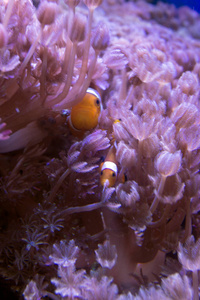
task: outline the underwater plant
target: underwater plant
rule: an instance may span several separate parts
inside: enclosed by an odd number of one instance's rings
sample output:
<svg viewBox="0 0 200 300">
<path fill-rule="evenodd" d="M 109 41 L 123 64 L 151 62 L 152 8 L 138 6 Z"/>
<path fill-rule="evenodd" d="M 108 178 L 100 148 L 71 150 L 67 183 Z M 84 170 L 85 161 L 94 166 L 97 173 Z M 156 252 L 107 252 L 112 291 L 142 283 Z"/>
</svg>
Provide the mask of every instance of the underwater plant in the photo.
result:
<svg viewBox="0 0 200 300">
<path fill-rule="evenodd" d="M 39 1 L 23 0 L 0 0 L 0 203 L 0 285 L 6 299 L 61 299 L 195 299 L 199 299 L 199 280 L 198 276 L 200 252 L 199 242 L 200 234 L 199 200 L 200 194 L 200 40 L 198 34 L 200 15 L 187 7 L 176 8 L 172 5 L 161 3 L 154 5 L 144 1 L 98 0 L 43 0 Z"/>
</svg>

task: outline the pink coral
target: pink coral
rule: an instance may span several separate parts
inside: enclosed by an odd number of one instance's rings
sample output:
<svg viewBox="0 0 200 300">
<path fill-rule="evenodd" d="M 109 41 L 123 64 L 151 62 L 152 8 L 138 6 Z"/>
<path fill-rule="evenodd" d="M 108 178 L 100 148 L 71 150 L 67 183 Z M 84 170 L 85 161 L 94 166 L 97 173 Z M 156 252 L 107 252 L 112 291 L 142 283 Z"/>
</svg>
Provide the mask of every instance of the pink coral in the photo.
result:
<svg viewBox="0 0 200 300">
<path fill-rule="evenodd" d="M 67 0 L 63 2 L 47 0 L 41 0 L 37 9 L 30 0 L 11 0 L 0 2 L 0 68 L 1 72 L 0 107 L 0 194 L 1 198 L 0 219 L 0 259 L 1 276 L 9 280 L 9 285 L 22 293 L 26 299 L 39 299 L 46 296 L 56 300 L 60 298 L 107 299 L 162 299 L 198 298 L 198 289 L 199 215 L 200 121 L 199 107 L 200 89 L 199 14 L 187 7 L 178 9 L 171 5 L 160 3 L 154 5 L 144 1 L 100 0 Z M 71 108 L 82 100 L 89 86 L 101 94 L 102 108 L 97 127 L 84 133 L 81 139 L 70 133 L 67 119 L 71 112 Z M 112 187 L 100 186 L 100 166 L 107 156 L 111 146 L 113 150 L 113 162 L 117 167 L 116 180 Z M 176 262 L 172 267 L 171 261 Z"/>
</svg>

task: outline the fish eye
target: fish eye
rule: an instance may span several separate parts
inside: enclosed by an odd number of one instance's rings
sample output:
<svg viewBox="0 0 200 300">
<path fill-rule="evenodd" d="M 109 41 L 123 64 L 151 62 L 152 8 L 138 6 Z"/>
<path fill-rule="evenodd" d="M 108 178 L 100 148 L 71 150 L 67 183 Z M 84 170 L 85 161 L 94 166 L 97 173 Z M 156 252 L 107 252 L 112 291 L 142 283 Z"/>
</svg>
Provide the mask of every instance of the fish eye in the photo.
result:
<svg viewBox="0 0 200 300">
<path fill-rule="evenodd" d="M 101 171 L 100 173 L 101 177 L 103 175 L 103 171 Z"/>
<path fill-rule="evenodd" d="M 112 174 L 112 177 L 115 177 L 116 175 L 114 171 Z"/>
<path fill-rule="evenodd" d="M 96 103 L 99 107 L 100 103 L 100 100 L 98 99 L 96 99 Z"/>
<path fill-rule="evenodd" d="M 106 157 L 102 156 L 101 155 L 100 162 L 104 162 L 105 160 L 105 158 Z"/>
</svg>

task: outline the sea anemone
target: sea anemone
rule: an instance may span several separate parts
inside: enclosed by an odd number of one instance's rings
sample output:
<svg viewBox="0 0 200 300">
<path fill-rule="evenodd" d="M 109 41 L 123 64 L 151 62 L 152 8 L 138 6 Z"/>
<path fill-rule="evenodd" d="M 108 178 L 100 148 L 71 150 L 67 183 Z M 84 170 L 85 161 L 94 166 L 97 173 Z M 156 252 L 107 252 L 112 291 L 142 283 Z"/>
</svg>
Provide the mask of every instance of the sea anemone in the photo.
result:
<svg viewBox="0 0 200 300">
<path fill-rule="evenodd" d="M 177 9 L 172 5 L 161 3 L 154 5 L 144 1 L 124 2 L 120 0 L 73 0 L 59 1 L 3 0 L 0 4 L 0 68 L 1 72 L 0 107 L 0 193 L 1 197 L 0 220 L 0 258 L 1 282 L 8 284 L 5 293 L 14 292 L 18 298 L 23 295 L 25 299 L 41 299 L 45 297 L 52 299 L 163 299 L 199 299 L 198 285 L 200 222 L 199 214 L 200 120 L 199 104 L 200 90 L 200 45 L 198 33 L 199 23 L 199 14 L 186 7 Z M 101 113 L 96 127 L 83 131 L 81 137 L 73 135 L 69 128 L 69 117 L 74 106 L 81 102 L 89 88 L 94 89 L 102 100 Z M 115 164 L 115 180 L 110 184 L 105 179 L 105 185 L 100 183 L 101 166 L 107 158 L 106 166 Z M 110 152 L 115 160 L 107 159 Z"/>
</svg>

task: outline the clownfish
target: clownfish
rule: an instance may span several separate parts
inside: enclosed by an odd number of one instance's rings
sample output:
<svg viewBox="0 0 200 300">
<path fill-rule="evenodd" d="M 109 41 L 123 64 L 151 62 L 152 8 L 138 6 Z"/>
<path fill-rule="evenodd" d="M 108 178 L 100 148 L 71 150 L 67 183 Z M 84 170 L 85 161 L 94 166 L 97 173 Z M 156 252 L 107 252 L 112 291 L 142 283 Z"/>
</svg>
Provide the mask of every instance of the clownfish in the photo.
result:
<svg viewBox="0 0 200 300">
<path fill-rule="evenodd" d="M 80 138 L 83 136 L 84 132 L 93 129 L 97 126 L 100 113 L 101 113 L 102 107 L 101 97 L 99 93 L 94 89 L 89 87 L 87 90 L 85 95 L 81 102 L 76 105 L 72 107 L 70 115 L 68 118 L 68 122 L 70 130 L 73 135 L 78 137 Z"/>
<path fill-rule="evenodd" d="M 108 187 L 111 187 L 115 185 L 117 179 L 117 175 L 118 171 L 116 157 L 115 158 L 115 153 L 116 151 L 114 146 L 111 146 L 105 159 L 100 165 L 100 182 L 103 187 L 106 184 L 108 184 Z"/>
<path fill-rule="evenodd" d="M 106 157 L 100 165 L 100 182 L 102 186 L 107 185 L 107 187 L 113 187 L 115 184 L 117 180 L 123 183 L 128 180 L 125 174 L 122 174 L 122 171 L 118 176 L 118 170 L 116 156 L 116 148 L 114 135 L 112 134 L 111 146 L 106 156 Z M 117 123 L 121 122 L 121 119 L 116 119 L 113 123 L 113 125 Z"/>
<path fill-rule="evenodd" d="M 115 155 L 116 151 L 114 146 L 111 146 L 106 157 L 100 165 L 100 184 L 103 186 L 109 187 L 113 187 L 115 185 L 116 181 L 123 183 L 128 180 L 126 174 L 121 172 L 118 174 L 117 160 L 116 159 Z"/>
</svg>

